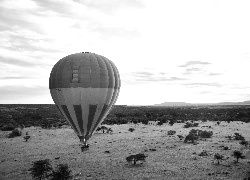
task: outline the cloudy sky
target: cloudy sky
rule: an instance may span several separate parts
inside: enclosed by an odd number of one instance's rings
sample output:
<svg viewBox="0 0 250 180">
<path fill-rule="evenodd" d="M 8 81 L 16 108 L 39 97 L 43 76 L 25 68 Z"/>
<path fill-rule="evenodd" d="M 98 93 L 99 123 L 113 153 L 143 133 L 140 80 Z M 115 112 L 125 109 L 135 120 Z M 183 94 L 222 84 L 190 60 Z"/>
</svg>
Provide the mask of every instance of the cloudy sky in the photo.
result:
<svg viewBox="0 0 250 180">
<path fill-rule="evenodd" d="M 113 61 L 119 70 L 122 84 L 119 98 L 116 104 L 137 105 L 150 105 L 165 102 L 186 102 L 195 103 L 205 102 L 240 101 L 250 100 L 250 8 L 249 0 L 163 0 L 37 0 L 0 0 L 0 103 L 30 103 L 34 104 L 45 103 L 53 103 L 50 94 L 48 84 L 51 69 L 56 62 L 67 55 L 80 52 L 93 52 L 104 56 Z"/>
</svg>

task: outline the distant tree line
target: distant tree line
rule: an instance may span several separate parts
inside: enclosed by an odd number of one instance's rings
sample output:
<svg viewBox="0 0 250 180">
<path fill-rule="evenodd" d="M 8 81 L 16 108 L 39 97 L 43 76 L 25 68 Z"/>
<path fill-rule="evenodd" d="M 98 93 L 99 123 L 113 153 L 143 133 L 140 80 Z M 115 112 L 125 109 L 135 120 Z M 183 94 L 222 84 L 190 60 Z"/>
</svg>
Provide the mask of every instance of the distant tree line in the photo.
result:
<svg viewBox="0 0 250 180">
<path fill-rule="evenodd" d="M 250 122 L 250 106 L 244 106 L 202 107 L 144 107 L 122 106 L 115 106 L 106 118 L 102 124 L 120 124 L 135 123 L 133 124 L 141 123 L 147 125 L 151 121 L 156 121 L 158 126 L 164 123 L 168 123 L 169 125 L 173 125 L 175 123 L 184 123 L 188 121 L 198 121 L 196 120 L 205 121 L 214 121 L 218 122 L 223 121 L 229 122 L 234 121 Z M 0 129 L 6 129 L 10 128 L 11 129 L 22 126 L 28 127 L 33 126 L 40 126 L 44 128 L 59 127 L 63 125 L 69 125 L 65 119 L 58 110 L 55 105 L 20 105 L 25 108 L 15 109 L 19 105 L 0 105 L 15 110 L 8 111 L 0 111 Z"/>
</svg>

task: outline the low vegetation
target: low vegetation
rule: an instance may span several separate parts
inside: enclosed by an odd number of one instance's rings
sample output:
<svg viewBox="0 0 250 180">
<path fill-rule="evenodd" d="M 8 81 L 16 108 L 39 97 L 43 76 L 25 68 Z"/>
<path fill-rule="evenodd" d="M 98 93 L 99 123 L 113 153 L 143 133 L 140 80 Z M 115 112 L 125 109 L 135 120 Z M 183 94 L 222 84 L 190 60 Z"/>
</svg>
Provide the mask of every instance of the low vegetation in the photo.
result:
<svg viewBox="0 0 250 180">
<path fill-rule="evenodd" d="M 133 165 L 136 165 L 137 161 L 143 161 L 144 162 L 145 161 L 147 156 L 145 154 L 141 153 L 138 154 L 132 155 L 131 155 L 127 157 L 126 156 L 126 161 L 131 163 L 132 161 Z"/>
<path fill-rule="evenodd" d="M 22 131 L 19 129 L 17 128 L 13 130 L 8 136 L 8 138 L 12 138 L 17 137 L 22 135 Z"/>
<path fill-rule="evenodd" d="M 53 168 L 51 164 L 49 159 L 44 159 L 46 160 L 42 160 L 34 161 L 31 168 L 29 169 L 31 176 L 32 174 L 33 179 L 37 179 L 40 180 L 49 178 L 52 180 L 68 180 L 72 179 L 72 171 L 69 169 L 68 164 L 60 164 L 56 167 L 55 171 Z"/>
</svg>

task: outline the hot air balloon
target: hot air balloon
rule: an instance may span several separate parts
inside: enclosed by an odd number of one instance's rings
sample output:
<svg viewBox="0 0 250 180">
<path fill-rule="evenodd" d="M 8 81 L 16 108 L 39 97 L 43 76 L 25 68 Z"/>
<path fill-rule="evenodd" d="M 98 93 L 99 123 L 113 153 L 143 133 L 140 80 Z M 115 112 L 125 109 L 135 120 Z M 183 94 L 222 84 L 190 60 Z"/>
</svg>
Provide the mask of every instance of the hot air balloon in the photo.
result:
<svg viewBox="0 0 250 180">
<path fill-rule="evenodd" d="M 57 107 L 70 124 L 79 138 L 81 143 L 82 143 L 86 146 L 87 141 L 105 118 L 116 101 L 120 90 L 120 79 L 118 70 L 112 61 L 103 56 L 87 52 L 85 53 L 78 53 L 67 56 L 59 60 L 54 66 L 51 72 L 49 80 L 49 87 L 52 98 Z"/>
</svg>

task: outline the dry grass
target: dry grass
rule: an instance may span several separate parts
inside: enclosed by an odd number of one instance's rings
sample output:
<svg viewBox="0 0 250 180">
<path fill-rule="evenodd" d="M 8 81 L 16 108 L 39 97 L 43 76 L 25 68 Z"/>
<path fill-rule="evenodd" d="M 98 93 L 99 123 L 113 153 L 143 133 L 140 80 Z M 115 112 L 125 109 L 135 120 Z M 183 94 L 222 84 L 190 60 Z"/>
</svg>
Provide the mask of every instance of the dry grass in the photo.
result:
<svg viewBox="0 0 250 180">
<path fill-rule="evenodd" d="M 6 179 L 11 180 L 16 179 L 20 180 L 23 179 L 28 180 L 32 178 L 27 170 L 31 167 L 33 161 L 45 159 L 50 159 L 54 168 L 58 164 L 64 163 L 68 164 L 74 175 L 74 179 L 141 179 L 145 180 L 160 179 L 194 180 L 203 179 L 233 179 L 237 180 L 247 178 L 247 173 L 250 169 L 249 159 L 240 160 L 240 163 L 234 165 L 234 159 L 231 155 L 233 151 L 242 147 L 238 141 L 225 139 L 225 135 L 233 135 L 235 131 L 241 133 L 248 141 L 250 138 L 250 124 L 233 122 L 229 124 L 223 122 L 219 127 L 210 121 L 199 125 L 211 125 L 213 129 L 197 127 L 199 129 L 213 131 L 214 133 L 213 137 L 204 141 L 199 140 L 197 146 L 190 143 L 183 143 L 177 136 L 178 134 L 187 135 L 191 128 L 182 128 L 184 124 L 175 124 L 172 126 L 165 125 L 161 126 L 147 125 L 112 125 L 113 133 L 109 134 L 96 133 L 89 141 L 90 147 L 88 151 L 81 152 L 78 138 L 70 127 L 66 127 L 59 129 L 53 129 L 47 130 L 36 127 L 26 128 L 22 131 L 24 135 L 27 130 L 32 138 L 26 143 L 23 137 L 9 138 L 4 137 L 10 132 L 4 132 L 0 131 L 0 147 L 1 151 L 0 160 L 0 179 Z M 144 153 L 148 156 L 145 162 L 134 166 L 126 162 L 125 158 L 131 154 L 136 154 L 139 153 Z M 219 153 L 230 158 L 218 165 L 213 159 L 214 153 Z M 205 149 L 210 155 L 208 156 L 199 156 L 197 155 Z M 166 135 L 169 130 L 176 130 L 176 135 L 172 136 Z M 128 131 L 129 127 L 134 127 L 136 131 L 132 132 Z M 229 150 L 223 150 L 222 145 L 229 147 Z M 156 149 L 156 151 L 150 151 L 150 149 Z M 105 151 L 110 151 L 110 153 L 105 153 Z M 248 152 L 245 148 L 244 153 Z"/>
</svg>

